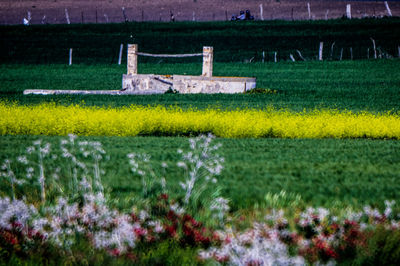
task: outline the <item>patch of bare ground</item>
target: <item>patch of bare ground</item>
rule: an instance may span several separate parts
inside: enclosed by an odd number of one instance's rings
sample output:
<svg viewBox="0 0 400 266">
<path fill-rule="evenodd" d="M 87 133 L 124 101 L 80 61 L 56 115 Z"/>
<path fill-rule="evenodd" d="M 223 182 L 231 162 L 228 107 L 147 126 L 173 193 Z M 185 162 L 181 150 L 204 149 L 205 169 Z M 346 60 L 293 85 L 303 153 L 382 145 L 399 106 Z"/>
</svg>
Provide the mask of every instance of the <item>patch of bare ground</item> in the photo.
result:
<svg viewBox="0 0 400 266">
<path fill-rule="evenodd" d="M 22 24 L 23 18 L 27 16 L 28 10 L 31 14 L 31 24 L 39 24 L 43 23 L 54 24 L 67 23 L 66 14 L 66 9 L 71 23 L 99 23 L 131 21 L 170 21 L 172 13 L 176 21 L 220 21 L 229 20 L 233 14 L 238 14 L 240 10 L 249 9 L 257 20 L 261 19 L 261 4 L 263 8 L 263 18 L 267 20 L 274 19 L 295 20 L 340 18 L 346 14 L 346 3 L 351 5 L 352 18 L 371 17 L 380 17 L 388 15 L 385 5 L 382 1 L 369 1 L 299 0 L 0 0 L 0 24 Z M 400 1 L 388 1 L 393 16 L 400 16 Z M 307 10 L 309 2 L 311 13 Z"/>
</svg>

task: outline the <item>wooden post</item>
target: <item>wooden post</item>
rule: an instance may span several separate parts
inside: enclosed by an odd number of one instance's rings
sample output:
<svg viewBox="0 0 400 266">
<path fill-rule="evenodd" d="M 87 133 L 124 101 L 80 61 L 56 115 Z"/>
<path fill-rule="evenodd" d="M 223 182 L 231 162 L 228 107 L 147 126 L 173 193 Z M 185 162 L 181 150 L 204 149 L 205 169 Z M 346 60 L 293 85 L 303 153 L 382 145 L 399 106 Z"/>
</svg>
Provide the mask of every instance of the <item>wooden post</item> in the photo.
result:
<svg viewBox="0 0 400 266">
<path fill-rule="evenodd" d="M 128 44 L 127 63 L 127 74 L 130 75 L 136 75 L 138 72 L 137 65 L 138 61 L 137 59 L 138 45 L 136 44 Z"/>
<path fill-rule="evenodd" d="M 320 42 L 319 51 L 319 60 L 322 61 L 323 59 L 323 42 Z"/>
<path fill-rule="evenodd" d="M 263 50 L 262 55 L 262 63 L 266 62 L 265 61 L 265 53 Z"/>
<path fill-rule="evenodd" d="M 98 18 L 97 9 L 96 7 L 95 14 L 95 22 L 97 25 L 98 21 Z"/>
<path fill-rule="evenodd" d="M 121 65 L 122 56 L 123 48 L 123 44 L 120 45 L 119 57 L 118 61 L 118 65 Z"/>
<path fill-rule="evenodd" d="M 307 3 L 308 12 L 309 20 L 311 20 L 311 14 L 310 3 Z"/>
<path fill-rule="evenodd" d="M 369 59 L 369 48 L 367 48 L 367 59 Z"/>
<path fill-rule="evenodd" d="M 370 38 L 373 44 L 374 54 L 374 59 L 377 59 L 377 54 L 375 40 L 372 38 Z"/>
<path fill-rule="evenodd" d="M 387 2 L 388 1 L 384 1 L 384 4 L 386 8 L 388 15 L 389 16 L 391 17 L 392 15 L 390 8 Z"/>
<path fill-rule="evenodd" d="M 293 12 L 294 10 L 292 6 L 291 13 L 291 20 L 294 21 L 294 17 Z"/>
<path fill-rule="evenodd" d="M 125 11 L 125 7 L 120 8 L 122 9 L 123 16 L 124 18 L 124 22 L 127 22 L 128 21 Z"/>
<path fill-rule="evenodd" d="M 304 58 L 299 50 L 296 50 L 296 51 L 301 59 L 304 61 L 306 61 L 306 59 Z"/>
<path fill-rule="evenodd" d="M 350 59 L 353 60 L 353 50 L 351 46 L 350 49 Z"/>
<path fill-rule="evenodd" d="M 346 6 L 346 15 L 348 19 L 351 19 L 351 6 L 352 5 L 348 4 Z"/>
<path fill-rule="evenodd" d="M 274 61 L 276 64 L 277 60 L 277 52 L 274 52 Z"/>
<path fill-rule="evenodd" d="M 339 60 L 342 61 L 343 53 L 343 48 L 341 48 L 340 56 Z"/>
<path fill-rule="evenodd" d="M 213 67 L 213 47 L 208 46 L 204 46 L 206 47 L 203 47 L 203 63 L 202 72 L 202 76 L 208 77 L 212 77 Z"/>
<path fill-rule="evenodd" d="M 330 59 L 334 58 L 333 57 L 333 54 L 335 42 L 333 42 L 331 46 L 331 50 Z"/>
<path fill-rule="evenodd" d="M 260 19 L 263 21 L 264 20 L 263 15 L 263 5 L 261 4 L 259 5 L 260 11 Z"/>
<path fill-rule="evenodd" d="M 84 22 L 84 18 L 83 11 L 81 11 L 81 21 L 82 25 Z"/>
<path fill-rule="evenodd" d="M 325 20 L 328 20 L 329 10 L 330 9 L 327 9 L 325 15 Z"/>
<path fill-rule="evenodd" d="M 69 53 L 69 65 L 72 65 L 72 54 L 73 50 L 74 49 L 70 48 Z"/>
<path fill-rule="evenodd" d="M 69 10 L 65 9 L 65 15 L 67 23 L 68 24 L 70 24 L 70 20 L 68 11 Z"/>
<path fill-rule="evenodd" d="M 225 16 L 227 22 L 228 20 L 228 14 L 226 9 L 225 11 Z"/>
</svg>

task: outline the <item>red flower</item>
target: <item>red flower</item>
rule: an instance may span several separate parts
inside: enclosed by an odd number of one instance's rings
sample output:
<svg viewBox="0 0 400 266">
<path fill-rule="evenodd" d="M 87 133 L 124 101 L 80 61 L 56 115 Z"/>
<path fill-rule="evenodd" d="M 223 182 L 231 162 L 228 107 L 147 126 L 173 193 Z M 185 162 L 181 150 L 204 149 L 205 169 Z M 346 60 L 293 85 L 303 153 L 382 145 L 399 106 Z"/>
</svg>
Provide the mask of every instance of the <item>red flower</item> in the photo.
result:
<svg viewBox="0 0 400 266">
<path fill-rule="evenodd" d="M 133 213 L 130 214 L 132 220 L 135 222 L 139 221 L 139 218 Z"/>
<path fill-rule="evenodd" d="M 167 214 L 167 218 L 169 221 L 173 221 L 173 222 L 177 220 L 178 217 L 174 211 L 170 210 L 169 210 Z"/>
<path fill-rule="evenodd" d="M 147 234 L 147 230 L 143 228 L 142 228 L 138 227 L 140 228 L 135 228 L 134 231 L 137 237 L 141 237 L 146 235 Z"/>
<path fill-rule="evenodd" d="M 120 251 L 116 248 L 112 250 L 111 249 L 111 253 L 110 251 L 111 255 L 115 256 L 119 256 L 120 255 Z"/>
<path fill-rule="evenodd" d="M 159 197 L 160 200 L 164 200 L 167 201 L 168 199 L 168 195 L 164 193 L 165 194 L 161 194 Z"/>
<path fill-rule="evenodd" d="M 168 226 L 170 225 L 166 225 L 165 227 L 165 231 L 167 232 L 169 236 L 174 237 L 176 236 L 176 226 L 174 225 Z"/>
</svg>

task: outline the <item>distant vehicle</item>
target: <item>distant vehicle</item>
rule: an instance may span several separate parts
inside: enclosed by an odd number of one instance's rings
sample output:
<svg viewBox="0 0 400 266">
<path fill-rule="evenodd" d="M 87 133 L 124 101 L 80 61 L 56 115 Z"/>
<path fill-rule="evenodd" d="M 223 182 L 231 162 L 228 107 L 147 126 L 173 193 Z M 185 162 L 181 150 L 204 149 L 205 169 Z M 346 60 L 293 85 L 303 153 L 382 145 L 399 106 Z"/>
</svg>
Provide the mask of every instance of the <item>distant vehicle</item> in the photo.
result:
<svg viewBox="0 0 400 266">
<path fill-rule="evenodd" d="M 245 12 L 242 10 L 241 10 L 238 16 L 234 14 L 233 16 L 232 14 L 231 21 L 235 21 L 250 20 L 254 20 L 254 16 L 251 15 L 250 10 L 246 10 Z"/>
</svg>

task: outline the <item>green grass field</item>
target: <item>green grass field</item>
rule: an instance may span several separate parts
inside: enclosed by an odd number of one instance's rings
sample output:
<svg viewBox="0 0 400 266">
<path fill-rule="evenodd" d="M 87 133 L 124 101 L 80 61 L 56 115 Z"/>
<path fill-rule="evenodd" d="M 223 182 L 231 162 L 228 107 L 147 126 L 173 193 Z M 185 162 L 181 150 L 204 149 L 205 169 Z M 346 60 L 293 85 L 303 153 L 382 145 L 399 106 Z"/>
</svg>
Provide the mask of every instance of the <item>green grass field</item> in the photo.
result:
<svg viewBox="0 0 400 266">
<path fill-rule="evenodd" d="M 215 63 L 214 68 L 215 75 L 224 76 L 251 76 L 257 78 L 257 87 L 277 90 L 276 94 L 198 95 L 158 95 L 136 96 L 76 96 L 71 95 L 53 96 L 21 95 L 24 89 L 87 89 L 91 90 L 104 89 L 121 89 L 122 74 L 126 72 L 125 66 L 109 65 L 0 65 L 0 96 L 2 100 L 17 101 L 22 104 L 29 104 L 53 101 L 64 104 L 79 103 L 83 101 L 88 105 L 111 106 L 124 106 L 132 104 L 149 105 L 159 104 L 168 106 L 177 105 L 183 108 L 194 107 L 203 109 L 211 106 L 223 108 L 264 108 L 271 105 L 277 108 L 287 108 L 297 111 L 316 108 L 331 108 L 346 109 L 354 111 L 367 110 L 374 112 L 399 111 L 400 105 L 400 60 L 385 60 L 328 62 L 264 63 L 243 64 L 237 63 Z M 201 64 L 154 64 L 144 63 L 139 65 L 139 73 L 178 74 L 190 74 L 197 75 L 201 73 Z"/>
<path fill-rule="evenodd" d="M 300 195 L 307 204 L 327 207 L 347 205 L 358 208 L 368 204 L 383 207 L 384 199 L 398 199 L 400 195 L 400 185 L 398 181 L 400 170 L 400 142 L 388 140 L 336 140 L 332 139 L 316 140 L 262 139 L 216 139 L 223 145 L 220 152 L 225 158 L 225 167 L 218 181 L 223 190 L 222 195 L 231 199 L 233 209 L 244 208 L 251 208 L 257 203 L 263 205 L 266 193 L 278 193 L 282 190 Z M 169 167 L 166 173 L 167 183 L 173 187 L 171 194 L 178 190 L 183 171 L 175 165 L 181 159 L 177 153 L 178 148 L 189 150 L 188 138 L 172 137 L 92 137 L 91 140 L 101 141 L 111 159 L 104 162 L 103 167 L 106 171 L 103 180 L 111 190 L 112 198 L 117 199 L 120 207 L 127 207 L 127 199 L 141 192 L 141 178 L 132 176 L 126 155 L 131 152 L 150 153 L 155 168 L 161 172 L 161 162 L 167 162 Z M 2 136 L 0 140 L 0 159 L 11 158 L 24 153 L 27 146 L 31 145 L 34 140 L 40 138 L 51 143 L 56 147 L 62 137 L 14 136 Z"/>
<path fill-rule="evenodd" d="M 399 59 L 373 60 L 354 60 L 336 61 L 341 48 L 344 48 L 344 59 L 349 59 L 348 48 L 353 47 L 354 59 L 365 58 L 368 47 L 372 58 L 370 36 L 375 39 L 381 52 L 395 55 L 398 42 L 400 20 L 395 18 L 379 20 L 343 20 L 291 22 L 277 21 L 242 23 L 136 23 L 101 25 L 1 26 L 0 55 L 0 98 L 4 101 L 16 101 L 20 104 L 35 104 L 45 102 L 54 102 L 65 105 L 79 103 L 99 106 L 158 105 L 200 108 L 215 107 L 224 109 L 247 108 L 264 108 L 271 106 L 299 111 L 317 108 L 336 108 L 342 110 L 381 112 L 391 111 L 398 113 L 400 109 L 400 63 Z M 306 202 L 315 205 L 331 206 L 335 201 L 358 207 L 367 204 L 382 205 L 382 200 L 399 198 L 400 156 L 399 141 L 358 139 L 335 140 L 243 139 L 239 140 L 217 139 L 223 144 L 222 153 L 226 160 L 226 167 L 220 179 L 224 195 L 232 200 L 234 208 L 250 208 L 256 203 L 262 203 L 266 192 L 277 193 L 283 190 L 301 195 Z M 215 53 L 214 76 L 248 76 L 257 78 L 257 87 L 277 91 L 271 94 L 206 95 L 184 95 L 174 94 L 143 96 L 78 96 L 66 95 L 50 96 L 22 95 L 24 89 L 82 89 L 95 90 L 121 89 L 121 75 L 127 71 L 125 65 L 116 65 L 119 43 L 138 43 L 143 51 L 157 53 L 200 52 L 202 45 L 213 45 Z M 140 181 L 132 178 L 126 163 L 126 154 L 131 151 L 148 152 L 158 165 L 164 161 L 175 164 L 178 159 L 176 151 L 179 147 L 187 146 L 187 138 L 171 137 L 137 137 L 133 138 L 93 137 L 103 143 L 111 158 L 105 165 L 107 171 L 105 182 L 112 188 L 112 194 L 124 206 L 125 197 L 140 190 Z M 199 75 L 201 71 L 201 58 L 178 61 L 140 59 L 139 73 L 178 74 Z M 17 156 L 39 136 L 1 136 L 0 141 L 1 159 Z M 296 48 L 308 59 L 315 59 L 320 40 L 325 42 L 324 57 L 330 61 L 287 62 L 289 53 L 296 55 Z M 179 182 L 179 168 L 172 166 L 168 175 L 170 182 L 176 190 Z M 74 65 L 66 66 L 68 51 L 70 47 L 74 48 Z M 42 137 L 47 141 L 58 143 L 60 137 Z M 271 62 L 274 50 L 278 52 L 279 63 Z M 266 52 L 265 63 L 261 63 L 262 50 Z M 331 59 L 330 44 L 336 42 Z M 253 64 L 242 62 L 254 56 Z"/>
<path fill-rule="evenodd" d="M 261 109 L 271 107 L 298 112 L 315 109 L 334 109 L 378 113 L 400 113 L 400 60 L 396 58 L 400 32 L 400 18 L 382 19 L 311 21 L 275 21 L 235 23 L 226 22 L 198 23 L 142 23 L 73 25 L 0 26 L 0 102 L 15 102 L 21 105 L 33 105 L 48 102 L 64 105 L 79 104 L 90 106 L 120 107 L 132 105 L 152 106 L 157 105 L 203 109 L 207 108 L 234 109 L 252 108 Z M 223 144 L 218 153 L 225 158 L 224 168 L 216 184 L 209 187 L 210 192 L 186 208 L 187 212 L 207 225 L 217 226 L 215 217 L 207 216 L 205 201 L 221 196 L 230 200 L 231 214 L 224 226 L 235 229 L 246 229 L 273 208 L 284 208 L 291 218 L 299 209 L 311 206 L 327 207 L 340 215 L 370 205 L 384 210 L 386 200 L 400 200 L 400 142 L 392 139 L 281 139 L 277 138 L 243 139 L 229 139 L 217 138 L 214 142 Z M 121 66 L 116 65 L 120 43 L 138 43 L 141 51 L 153 53 L 183 53 L 200 52 L 203 45 L 214 45 L 214 76 L 248 76 L 257 78 L 257 87 L 273 93 L 262 94 L 208 95 L 204 94 L 188 95 L 181 94 L 112 96 L 102 95 L 22 95 L 25 89 L 117 90 L 121 88 L 122 74 L 126 72 L 126 53 Z M 55 198 L 58 193 L 80 205 L 87 194 L 87 183 L 74 181 L 73 170 L 69 168 L 72 158 L 59 148 L 60 141 L 67 136 L 2 135 L 0 139 L 0 199 L 15 193 L 18 199 L 32 200 L 43 212 L 46 206 L 55 204 Z M 189 138 L 180 136 L 167 137 L 157 135 L 132 137 L 79 137 L 78 140 L 100 141 L 107 153 L 101 163 L 102 181 L 105 186 L 110 207 L 117 207 L 119 211 L 141 214 L 137 211 L 149 204 L 149 192 L 143 184 L 142 177 L 133 175 L 127 155 L 132 152 L 149 154 L 157 177 L 165 176 L 171 204 L 177 199 L 183 201 L 183 194 L 180 182 L 184 181 L 184 170 L 176 164 L 182 160 L 177 150 L 189 151 Z M 28 249 L 27 257 L 20 252 L 22 245 L 6 235 L 2 227 L 0 238 L 7 241 L 0 243 L 0 264 L 125 264 L 153 265 L 157 264 L 192 265 L 203 264 L 198 258 L 200 246 L 188 246 L 178 236 L 158 242 L 139 242 L 134 251 L 138 257 L 111 257 L 105 253 L 119 251 L 114 245 L 99 250 L 93 246 L 93 235 L 86 240 L 75 233 L 78 242 L 67 250 L 54 245 L 38 245 L 45 250 Z M 376 264 L 389 264 L 398 258 L 398 228 L 385 232 L 381 240 L 379 230 L 368 232 L 364 237 L 369 243 L 353 242 L 351 236 L 345 233 L 348 226 L 345 221 L 343 229 L 337 230 L 344 240 L 334 238 L 334 242 L 349 242 L 355 253 L 341 254 L 337 263 L 371 263 L 376 254 Z M 201 75 L 201 58 L 178 60 L 139 59 L 139 73 Z M 46 158 L 42 168 L 39 159 L 33 154 L 27 156 L 30 162 L 25 166 L 22 155 L 28 153 L 27 148 L 38 139 L 51 143 L 51 155 L 58 154 L 57 158 Z M 153 191 L 151 216 L 161 211 L 159 193 Z M 9 163 L 5 159 L 12 159 L 11 165 L 17 177 L 25 178 L 26 184 L 22 186 L 8 170 Z M 82 181 L 98 170 L 94 164 L 87 161 L 88 172 L 82 176 Z M 324 62 L 316 61 L 320 41 L 324 42 Z M 378 54 L 382 59 L 374 60 L 370 37 L 376 41 Z M 73 66 L 67 66 L 69 48 L 73 48 Z M 168 215 L 161 214 L 169 227 L 172 207 L 168 205 Z M 75 154 L 79 160 L 84 160 L 84 150 Z M 308 61 L 298 60 L 297 48 Z M 49 172 L 61 167 L 58 178 Z M 38 169 L 44 169 L 45 179 L 39 178 Z M 29 177 L 28 171 L 34 171 L 38 179 Z M 297 61 L 289 62 L 289 54 L 293 54 Z M 273 62 L 273 52 L 277 52 L 278 62 Z M 312 215 L 316 228 L 326 221 L 316 222 Z M 289 221 L 290 226 L 295 226 L 299 221 Z M 369 223 L 378 222 L 371 215 Z M 386 216 L 381 222 L 392 222 Z M 349 60 L 351 47 L 354 60 Z M 343 48 L 343 61 L 338 60 Z M 40 193 L 40 180 L 45 180 Z M 221 187 L 220 196 L 214 191 Z M 78 198 L 75 189 L 81 191 Z M 102 203 L 96 203 L 100 211 Z M 162 164 L 169 165 L 164 171 Z M 263 50 L 266 55 L 262 63 Z"/>
</svg>

